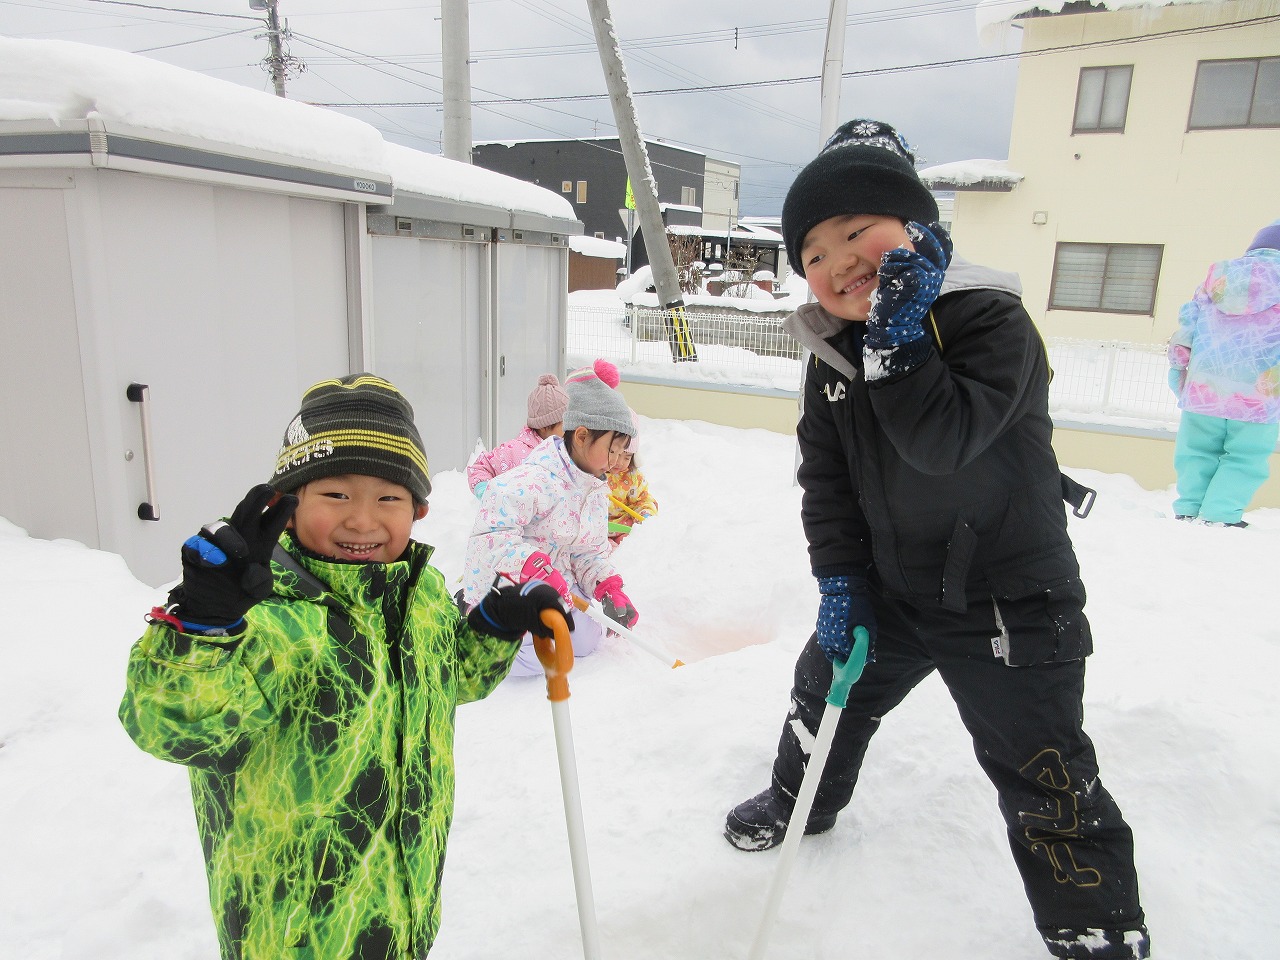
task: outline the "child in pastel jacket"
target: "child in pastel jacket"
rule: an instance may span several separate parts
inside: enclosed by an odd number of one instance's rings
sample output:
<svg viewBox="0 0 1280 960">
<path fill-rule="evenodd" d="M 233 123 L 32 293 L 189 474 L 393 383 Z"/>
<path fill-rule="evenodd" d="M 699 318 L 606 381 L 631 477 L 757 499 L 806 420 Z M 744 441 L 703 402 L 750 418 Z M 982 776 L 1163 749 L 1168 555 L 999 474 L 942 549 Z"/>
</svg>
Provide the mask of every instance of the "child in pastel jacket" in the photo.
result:
<svg viewBox="0 0 1280 960">
<path fill-rule="evenodd" d="M 623 581 L 610 562 L 607 539 L 608 487 L 604 477 L 609 466 L 623 451 L 635 428 L 626 404 L 616 389 L 619 374 L 609 361 L 597 360 L 593 366 L 571 373 L 565 385 L 569 401 L 564 417 L 565 436 L 545 439 L 522 464 L 491 479 L 482 497 L 464 561 L 463 602 L 476 603 L 497 582 L 524 583 L 536 579 L 552 584 L 569 606 L 575 596 L 600 600 L 607 615 L 626 626 L 633 626 L 639 616 L 623 589 Z M 603 634 L 598 625 L 584 616 L 578 618 L 572 640 L 576 657 L 594 652 Z M 528 636 L 512 668 L 511 676 L 537 676 L 542 672 L 532 648 L 532 640 Z"/>
<path fill-rule="evenodd" d="M 489 480 L 523 462 L 542 441 L 551 436 L 563 436 L 563 416 L 568 403 L 568 397 L 554 374 L 543 374 L 529 395 L 527 403 L 527 422 L 516 437 L 478 455 L 467 468 L 467 479 L 472 492 L 479 500 Z"/>
<path fill-rule="evenodd" d="M 657 514 L 658 506 L 649 489 L 647 481 L 640 469 L 637 460 L 639 441 L 638 436 L 633 436 L 625 451 L 607 474 L 610 499 L 609 521 L 610 529 L 609 540 L 615 549 L 630 532 L 633 526 Z"/>
<path fill-rule="evenodd" d="M 227 521 L 208 524 L 181 548 L 183 578 L 132 650 L 119 716 L 127 732 L 147 753 L 188 767 L 222 960 L 275 960 L 294 955 L 312 960 L 423 960 L 435 939 L 440 919 L 439 884 L 453 809 L 453 731 L 456 706 L 485 697 L 504 678 L 526 629 L 539 629 L 542 609 L 563 609 L 555 591 L 541 585 L 524 597 L 515 586 L 491 593 L 464 619 L 430 560 L 431 547 L 409 540 L 413 522 L 425 515 L 430 488 L 426 458 L 410 405 L 392 384 L 367 373 L 320 382 L 308 390 L 281 446 L 272 483 L 255 487 Z"/>
<path fill-rule="evenodd" d="M 1179 497 L 1174 502 L 1175 516 L 1217 526 L 1247 526 L 1241 514 L 1269 474 L 1269 459 L 1280 433 L 1280 220 L 1261 229 L 1242 257 L 1215 263 L 1191 300 L 1180 309 L 1179 326 L 1169 344 L 1170 382 L 1182 410 L 1174 457 Z"/>
</svg>

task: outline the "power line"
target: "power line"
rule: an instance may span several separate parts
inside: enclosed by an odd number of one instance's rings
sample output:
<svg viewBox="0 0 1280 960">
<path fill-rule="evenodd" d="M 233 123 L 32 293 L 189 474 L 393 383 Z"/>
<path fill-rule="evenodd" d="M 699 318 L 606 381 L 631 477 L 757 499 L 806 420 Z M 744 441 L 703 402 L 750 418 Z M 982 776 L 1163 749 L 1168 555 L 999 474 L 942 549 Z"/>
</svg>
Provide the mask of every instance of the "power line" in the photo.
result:
<svg viewBox="0 0 1280 960">
<path fill-rule="evenodd" d="M 1102 40 L 1044 48 L 1032 51 L 1020 51 L 843 72 L 840 78 L 845 79 L 884 75 L 1048 55 L 1069 51 L 1116 46 L 1175 36 L 1201 34 L 1280 21 L 1280 15 L 1270 15 L 1231 23 L 1183 28 L 1137 37 Z M 816 82 L 822 78 L 818 75 L 699 86 L 677 87 L 634 91 L 634 96 L 660 96 L 691 93 L 705 93 L 728 90 L 753 89 Z M 560 102 L 582 102 L 607 99 L 608 94 L 581 94 L 541 97 L 520 98 L 514 102 L 534 104 Z M 382 102 L 373 105 L 383 107 L 406 106 L 440 106 L 440 103 Z M 472 100 L 475 105 L 512 101 Z M 315 103 L 319 106 L 344 106 L 339 103 Z"/>
<path fill-rule="evenodd" d="M 217 13 L 206 11 L 145 4 L 123 0 L 84 0 L 84 2 L 91 2 L 105 5 L 137 8 L 159 12 L 173 12 L 194 15 L 256 21 L 262 22 L 260 18 L 244 15 Z"/>
</svg>

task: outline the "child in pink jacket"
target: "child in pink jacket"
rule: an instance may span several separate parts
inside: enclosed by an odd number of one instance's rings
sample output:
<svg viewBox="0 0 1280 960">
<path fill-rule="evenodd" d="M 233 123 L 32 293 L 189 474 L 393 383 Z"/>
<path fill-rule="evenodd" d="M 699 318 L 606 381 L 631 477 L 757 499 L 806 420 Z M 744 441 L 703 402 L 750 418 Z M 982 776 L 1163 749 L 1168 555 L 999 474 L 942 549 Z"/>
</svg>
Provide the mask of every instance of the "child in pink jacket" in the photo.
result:
<svg viewBox="0 0 1280 960">
<path fill-rule="evenodd" d="M 467 469 L 467 477 L 470 488 L 477 499 L 481 498 L 488 482 L 496 476 L 524 462 L 535 447 L 549 436 L 563 436 L 563 418 L 570 399 L 554 374 L 543 374 L 528 398 L 528 423 L 515 438 L 477 456 Z"/>
</svg>

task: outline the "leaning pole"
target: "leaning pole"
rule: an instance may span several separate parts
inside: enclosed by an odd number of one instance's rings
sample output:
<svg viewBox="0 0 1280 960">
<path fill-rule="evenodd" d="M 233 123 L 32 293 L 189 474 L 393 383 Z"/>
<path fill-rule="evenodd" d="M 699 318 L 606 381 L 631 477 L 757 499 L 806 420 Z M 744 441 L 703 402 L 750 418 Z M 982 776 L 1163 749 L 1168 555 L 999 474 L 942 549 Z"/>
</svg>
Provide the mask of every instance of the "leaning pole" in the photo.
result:
<svg viewBox="0 0 1280 960">
<path fill-rule="evenodd" d="M 626 167 L 632 186 L 639 223 L 653 274 L 656 292 L 663 309 L 673 361 L 697 361 L 697 354 L 689 330 L 676 268 L 671 253 L 659 205 L 656 183 L 642 138 L 618 41 L 607 0 L 587 0 Z"/>
</svg>

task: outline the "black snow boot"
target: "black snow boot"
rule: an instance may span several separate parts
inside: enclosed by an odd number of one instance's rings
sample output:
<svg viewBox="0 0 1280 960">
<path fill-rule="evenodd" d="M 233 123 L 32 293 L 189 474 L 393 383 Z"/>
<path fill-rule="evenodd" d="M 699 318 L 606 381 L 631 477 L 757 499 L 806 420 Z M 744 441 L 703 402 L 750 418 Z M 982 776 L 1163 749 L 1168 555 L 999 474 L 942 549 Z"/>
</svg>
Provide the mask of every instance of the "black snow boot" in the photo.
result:
<svg viewBox="0 0 1280 960">
<path fill-rule="evenodd" d="M 771 787 L 733 808 L 727 816 L 724 837 L 736 848 L 746 851 L 757 851 L 769 849 L 783 843 L 794 803 L 790 797 L 780 796 Z M 804 830 L 805 835 L 821 834 L 831 829 L 836 823 L 836 814 L 821 814 L 811 811 Z"/>
</svg>

